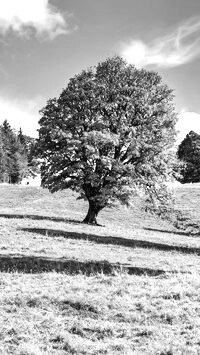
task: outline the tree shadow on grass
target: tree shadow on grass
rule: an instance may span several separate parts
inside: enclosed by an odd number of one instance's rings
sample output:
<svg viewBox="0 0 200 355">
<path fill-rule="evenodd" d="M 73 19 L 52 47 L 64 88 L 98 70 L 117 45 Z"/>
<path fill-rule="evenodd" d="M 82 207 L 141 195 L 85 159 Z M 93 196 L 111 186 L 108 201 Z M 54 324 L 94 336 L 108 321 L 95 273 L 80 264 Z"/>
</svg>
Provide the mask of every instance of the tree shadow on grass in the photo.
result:
<svg viewBox="0 0 200 355">
<path fill-rule="evenodd" d="M 63 217 L 46 216 L 38 215 L 20 214 L 2 214 L 1 212 L 0 217 L 11 219 L 23 219 L 40 220 L 46 220 L 58 222 L 62 222 L 76 224 L 81 224 L 82 222 L 78 220 L 65 218 Z"/>
<path fill-rule="evenodd" d="M 69 239 L 81 240 L 85 240 L 93 242 L 98 244 L 111 245 L 116 245 L 125 247 L 136 248 L 141 248 L 154 249 L 162 251 L 169 251 L 173 252 L 173 251 L 182 253 L 191 254 L 195 254 L 200 255 L 200 248 L 190 247 L 179 246 L 159 243 L 141 240 L 129 239 L 111 236 L 104 236 L 89 234 L 73 232 L 69 232 L 61 230 L 55 230 L 43 228 L 21 228 L 22 231 L 27 232 L 39 234 L 48 237 L 63 237 Z"/>
<path fill-rule="evenodd" d="M 156 232 L 171 234 L 179 235 L 190 236 L 190 237 L 195 236 L 193 237 L 198 236 L 200 236 L 200 232 L 198 230 L 198 232 L 196 231 L 192 233 L 191 232 L 181 231 L 171 230 L 159 229 L 155 228 L 143 227 L 144 230 Z M 192 229 L 193 225 L 193 224 L 191 224 L 190 226 Z"/>
<path fill-rule="evenodd" d="M 32 256 L 16 255 L 0 255 L 0 272 L 12 272 L 35 273 L 52 272 L 52 271 L 65 273 L 71 275 L 75 275 L 81 273 L 88 276 L 97 274 L 102 273 L 108 275 L 114 275 L 116 271 L 123 271 L 131 275 L 140 275 L 157 276 L 165 274 L 164 270 L 135 267 L 127 264 L 113 264 L 106 261 L 89 261 L 81 262 L 77 260 L 61 258 L 62 259 L 49 258 Z"/>
</svg>

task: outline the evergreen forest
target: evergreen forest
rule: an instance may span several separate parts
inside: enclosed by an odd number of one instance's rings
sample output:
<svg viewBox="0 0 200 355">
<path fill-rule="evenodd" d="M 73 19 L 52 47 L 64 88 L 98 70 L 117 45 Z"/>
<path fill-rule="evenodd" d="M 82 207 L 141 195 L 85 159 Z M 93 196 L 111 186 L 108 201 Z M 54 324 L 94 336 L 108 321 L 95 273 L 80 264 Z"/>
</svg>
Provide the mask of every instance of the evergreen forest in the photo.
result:
<svg viewBox="0 0 200 355">
<path fill-rule="evenodd" d="M 4 120 L 3 124 L 0 127 L 0 183 L 9 183 L 11 184 L 20 183 L 24 178 L 33 176 L 34 177 L 37 172 L 37 163 L 35 158 L 36 142 L 34 138 L 24 135 L 21 128 L 17 132 L 12 128 L 7 120 Z"/>
</svg>

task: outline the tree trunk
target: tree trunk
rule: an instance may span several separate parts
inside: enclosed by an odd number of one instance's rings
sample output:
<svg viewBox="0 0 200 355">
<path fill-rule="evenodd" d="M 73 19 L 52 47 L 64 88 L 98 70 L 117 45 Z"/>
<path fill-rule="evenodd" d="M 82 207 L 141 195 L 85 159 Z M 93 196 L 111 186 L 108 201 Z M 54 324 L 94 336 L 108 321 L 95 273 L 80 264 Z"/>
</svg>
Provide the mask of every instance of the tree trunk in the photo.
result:
<svg viewBox="0 0 200 355">
<path fill-rule="evenodd" d="M 96 219 L 98 214 L 102 208 L 103 207 L 99 207 L 94 201 L 89 201 L 89 207 L 88 212 L 84 220 L 83 219 L 83 223 L 97 225 L 97 221 Z"/>
</svg>

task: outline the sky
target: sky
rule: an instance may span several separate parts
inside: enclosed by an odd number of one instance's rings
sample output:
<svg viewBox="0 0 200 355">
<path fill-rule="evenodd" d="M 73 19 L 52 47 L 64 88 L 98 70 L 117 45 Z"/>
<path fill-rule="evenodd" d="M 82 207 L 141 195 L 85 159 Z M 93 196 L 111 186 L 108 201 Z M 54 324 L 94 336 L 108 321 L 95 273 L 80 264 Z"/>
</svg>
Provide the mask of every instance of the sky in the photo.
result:
<svg viewBox="0 0 200 355">
<path fill-rule="evenodd" d="M 174 100 L 179 119 L 176 127 L 180 132 L 178 136 L 178 141 L 182 140 L 191 129 L 200 134 L 200 0 L 74 0 L 0 0 L 0 124 L 6 119 L 16 131 L 21 127 L 24 133 L 37 138 L 38 121 L 40 117 L 39 111 L 45 106 L 48 99 L 59 96 L 63 88 L 67 86 L 68 80 L 83 69 L 90 67 L 107 58 L 118 54 L 138 68 L 144 68 L 157 71 L 162 77 L 164 83 L 174 90 Z"/>
</svg>

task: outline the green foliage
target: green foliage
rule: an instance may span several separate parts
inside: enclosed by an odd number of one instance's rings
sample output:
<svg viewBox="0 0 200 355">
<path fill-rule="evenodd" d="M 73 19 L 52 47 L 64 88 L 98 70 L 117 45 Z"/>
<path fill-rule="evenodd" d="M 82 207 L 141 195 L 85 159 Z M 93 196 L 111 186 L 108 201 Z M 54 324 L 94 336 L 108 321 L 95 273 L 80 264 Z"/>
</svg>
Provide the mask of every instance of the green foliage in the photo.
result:
<svg viewBox="0 0 200 355">
<path fill-rule="evenodd" d="M 174 158 L 171 149 L 175 140 L 175 131 L 176 115 L 174 111 L 172 90 L 162 83 L 161 77 L 155 72 L 137 69 L 119 57 L 114 57 L 98 64 L 96 67 L 83 71 L 70 80 L 58 99 L 50 99 L 45 107 L 41 110 L 42 116 L 40 120 L 39 141 L 40 156 L 43 160 L 42 171 L 42 184 L 52 192 L 62 189 L 70 188 L 80 193 L 80 197 L 88 199 L 90 207 L 85 222 L 94 223 L 98 212 L 106 206 L 112 206 L 115 201 L 119 201 L 123 204 L 130 204 L 138 193 L 147 196 L 148 202 L 155 207 L 166 202 L 168 197 L 166 183 L 170 178 L 173 170 Z"/>
<path fill-rule="evenodd" d="M 178 148 L 177 155 L 180 160 L 183 164 L 182 163 L 181 176 L 180 181 L 183 183 L 189 183 L 200 182 L 200 135 L 192 131 L 190 131 L 186 136 L 184 140 L 181 143 Z"/>
</svg>

